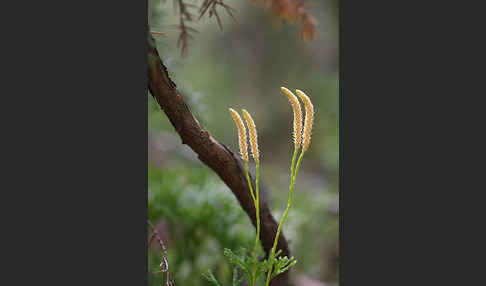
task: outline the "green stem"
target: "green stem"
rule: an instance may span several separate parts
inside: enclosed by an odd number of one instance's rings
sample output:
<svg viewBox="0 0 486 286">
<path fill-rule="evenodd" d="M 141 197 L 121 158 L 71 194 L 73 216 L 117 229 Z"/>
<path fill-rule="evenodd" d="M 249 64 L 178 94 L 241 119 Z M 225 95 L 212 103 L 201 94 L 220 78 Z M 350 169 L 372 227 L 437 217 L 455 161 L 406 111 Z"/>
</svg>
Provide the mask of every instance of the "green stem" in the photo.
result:
<svg viewBox="0 0 486 286">
<path fill-rule="evenodd" d="M 273 259 L 275 254 L 276 248 L 281 230 L 290 209 L 292 205 L 293 199 L 293 191 L 295 183 L 295 179 L 298 172 L 299 166 L 304 155 L 305 151 L 302 151 L 294 169 L 295 160 L 298 152 L 301 148 L 295 148 L 292 160 L 291 167 L 291 182 L 289 188 L 289 197 L 287 207 L 282 217 L 278 227 L 274 242 L 269 259 L 270 266 L 269 270 L 267 274 L 266 284 L 264 285 L 268 286 L 269 284 L 273 268 Z"/>
<path fill-rule="evenodd" d="M 248 162 L 245 162 L 245 171 L 247 180 L 251 195 L 254 201 L 256 200 L 255 197 L 252 186 L 251 181 L 249 175 L 248 166 Z"/>
<path fill-rule="evenodd" d="M 301 163 L 303 157 L 305 152 L 305 150 L 303 150 L 300 155 L 298 160 L 296 166 L 294 173 L 294 181 L 296 177 Z"/>
<path fill-rule="evenodd" d="M 259 162 L 256 162 L 256 173 L 255 192 L 256 198 L 255 203 L 256 215 L 257 227 L 257 231 L 255 240 L 254 253 L 254 270 L 253 281 L 253 285 L 256 285 L 256 281 L 257 261 L 258 247 L 259 243 L 260 229 L 260 225 L 259 204 Z"/>
<path fill-rule="evenodd" d="M 258 190 L 259 172 L 259 162 L 256 163 L 256 187 L 255 185 L 256 197 L 253 190 L 249 174 L 248 167 L 248 162 L 245 162 L 245 171 L 248 184 L 250 191 L 255 207 L 256 212 L 257 230 L 254 249 L 254 263 L 253 276 L 251 281 L 248 282 L 250 282 L 250 286 L 255 286 L 256 284 L 257 257 L 257 253 L 259 240 L 260 228 L 259 205 L 259 194 Z"/>
<path fill-rule="evenodd" d="M 292 158 L 291 167 L 291 181 L 293 180 L 295 164 L 295 159 L 296 161 L 297 154 L 300 149 L 301 148 L 295 148 L 294 153 Z"/>
</svg>

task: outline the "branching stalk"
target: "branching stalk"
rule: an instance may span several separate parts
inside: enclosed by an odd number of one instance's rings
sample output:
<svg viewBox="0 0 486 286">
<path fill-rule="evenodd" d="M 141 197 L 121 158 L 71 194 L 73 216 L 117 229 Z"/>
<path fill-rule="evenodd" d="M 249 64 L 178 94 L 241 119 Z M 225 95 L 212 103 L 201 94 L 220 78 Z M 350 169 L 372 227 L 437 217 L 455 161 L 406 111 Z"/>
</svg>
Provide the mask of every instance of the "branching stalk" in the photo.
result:
<svg viewBox="0 0 486 286">
<path fill-rule="evenodd" d="M 256 200 L 253 190 L 251 182 L 249 175 L 248 167 L 248 163 L 246 160 L 245 165 L 245 172 L 248 184 L 252 198 L 255 201 Z"/>
<path fill-rule="evenodd" d="M 257 227 L 257 231 L 255 240 L 254 253 L 254 270 L 253 281 L 253 285 L 256 285 L 256 280 L 257 262 L 257 258 L 259 242 L 260 232 L 260 225 L 259 204 L 259 162 L 256 162 L 256 171 L 255 192 L 256 198 L 255 202 L 256 214 Z"/>
<path fill-rule="evenodd" d="M 305 152 L 306 151 L 302 151 L 296 165 L 294 165 L 298 152 L 301 148 L 296 147 L 292 158 L 291 167 L 291 173 L 290 177 L 291 180 L 289 188 L 289 197 L 287 207 L 280 221 L 274 241 L 274 243 L 268 260 L 270 264 L 269 270 L 267 274 L 266 284 L 264 285 L 268 286 L 270 282 L 273 268 L 273 261 L 280 233 L 289 211 L 292 205 L 293 199 L 293 191 L 295 183 L 295 179 L 298 172 L 299 166 Z"/>
<path fill-rule="evenodd" d="M 256 164 L 256 182 L 255 191 L 254 193 L 250 178 L 248 168 L 248 162 L 245 162 L 245 171 L 247 180 L 251 195 L 253 199 L 255 205 L 256 215 L 257 229 L 254 248 L 254 254 L 253 252 L 254 260 L 254 265 L 252 281 L 250 281 L 250 286 L 255 286 L 256 284 L 257 259 L 257 254 L 259 242 L 260 228 L 259 204 L 259 193 L 258 189 L 259 175 L 259 163 Z"/>
</svg>

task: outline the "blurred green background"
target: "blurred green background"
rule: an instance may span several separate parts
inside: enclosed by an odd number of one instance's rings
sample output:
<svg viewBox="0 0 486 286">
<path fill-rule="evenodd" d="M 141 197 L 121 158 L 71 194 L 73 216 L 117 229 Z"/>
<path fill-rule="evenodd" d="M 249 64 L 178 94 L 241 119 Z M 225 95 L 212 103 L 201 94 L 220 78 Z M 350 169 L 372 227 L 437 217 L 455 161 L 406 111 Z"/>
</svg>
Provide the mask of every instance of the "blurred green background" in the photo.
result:
<svg viewBox="0 0 486 286">
<path fill-rule="evenodd" d="M 262 159 L 261 180 L 274 216 L 279 219 L 285 207 L 288 196 L 289 168 L 293 147 L 291 138 L 292 111 L 287 99 L 280 91 L 280 85 L 292 90 L 301 89 L 312 98 L 316 114 L 311 145 L 303 161 L 296 183 L 294 205 L 284 226 L 283 231 L 298 262 L 292 270 L 296 285 L 337 285 L 339 272 L 338 219 L 338 121 L 339 115 L 338 0 L 308 1 L 309 11 L 319 22 L 314 40 L 308 44 L 300 38 L 298 25 L 282 22 L 280 28 L 275 27 L 263 6 L 254 4 L 249 0 L 242 1 L 230 0 L 224 1 L 235 9 L 236 22 L 221 9 L 220 14 L 224 28 L 220 30 L 215 19 L 205 16 L 199 21 L 187 23 L 199 31 L 190 43 L 187 56 L 182 57 L 176 45 L 178 34 L 178 15 L 172 1 L 149 0 L 149 23 L 151 30 L 165 32 L 166 36 L 154 36 L 161 57 L 184 99 L 201 124 L 219 141 L 238 153 L 237 132 L 227 108 L 246 109 L 252 114 L 257 126 Z M 176 285 L 208 285 L 200 274 L 211 268 L 219 280 L 229 285 L 231 270 L 223 256 L 223 248 L 237 249 L 240 245 L 251 249 L 255 232 L 249 220 L 228 188 L 210 169 L 200 162 L 190 148 L 183 144 L 162 110 L 148 93 L 149 155 L 149 220 L 156 225 L 168 248 L 169 270 Z M 162 285 L 161 275 L 152 273 L 160 269 L 161 253 L 154 243 L 149 252 L 149 285 Z M 201 1 L 186 1 L 200 6 Z"/>
</svg>

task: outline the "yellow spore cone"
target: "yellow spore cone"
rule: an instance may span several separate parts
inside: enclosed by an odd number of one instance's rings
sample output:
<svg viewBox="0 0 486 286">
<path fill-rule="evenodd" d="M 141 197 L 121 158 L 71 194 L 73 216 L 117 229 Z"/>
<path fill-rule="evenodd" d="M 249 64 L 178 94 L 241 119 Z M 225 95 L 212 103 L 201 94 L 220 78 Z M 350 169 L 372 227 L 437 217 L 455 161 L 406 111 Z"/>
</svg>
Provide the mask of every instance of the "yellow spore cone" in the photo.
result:
<svg viewBox="0 0 486 286">
<path fill-rule="evenodd" d="M 310 144 L 311 135 L 314 117 L 314 108 L 312 103 L 309 97 L 303 92 L 299 90 L 296 90 L 297 95 L 300 97 L 304 104 L 305 110 L 305 118 L 303 134 L 303 144 L 302 142 L 303 147 L 303 151 L 307 150 Z"/>
<path fill-rule="evenodd" d="M 234 109 L 230 108 L 229 109 L 229 110 L 233 119 L 234 120 L 237 127 L 238 131 L 239 146 L 241 155 L 243 161 L 248 162 L 248 153 L 247 140 L 246 129 L 244 125 L 243 121 L 240 116 Z"/>
</svg>

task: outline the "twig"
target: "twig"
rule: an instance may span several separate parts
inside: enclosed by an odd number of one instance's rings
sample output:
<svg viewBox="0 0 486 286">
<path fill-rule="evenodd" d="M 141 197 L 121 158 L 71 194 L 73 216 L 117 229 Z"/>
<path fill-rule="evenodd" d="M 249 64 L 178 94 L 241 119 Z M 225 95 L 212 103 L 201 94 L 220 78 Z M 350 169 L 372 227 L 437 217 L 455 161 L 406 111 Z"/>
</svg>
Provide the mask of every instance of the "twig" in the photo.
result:
<svg viewBox="0 0 486 286">
<path fill-rule="evenodd" d="M 151 31 L 152 34 L 166 36 L 166 33 L 163 32 Z"/>
<path fill-rule="evenodd" d="M 152 230 L 152 233 L 149 240 L 148 246 L 150 247 L 151 244 L 155 237 L 157 239 L 160 246 L 162 250 L 162 261 L 159 266 L 161 267 L 161 270 L 154 272 L 154 274 L 162 273 L 162 280 L 164 277 L 164 272 L 166 276 L 166 281 L 165 285 L 168 286 L 174 286 L 173 281 L 170 280 L 170 277 L 167 251 L 165 246 L 158 232 L 149 220 L 147 220 L 148 223 Z"/>
<path fill-rule="evenodd" d="M 199 16 L 198 20 L 199 20 L 208 12 L 210 18 L 213 16 L 215 16 L 217 20 L 218 25 L 222 31 L 222 24 L 221 19 L 218 13 L 216 8 L 219 6 L 223 7 L 226 11 L 232 18 L 236 23 L 236 18 L 235 18 L 233 13 L 237 11 L 225 3 L 221 0 L 204 0 L 204 1 L 201 6 L 199 12 Z"/>
</svg>

